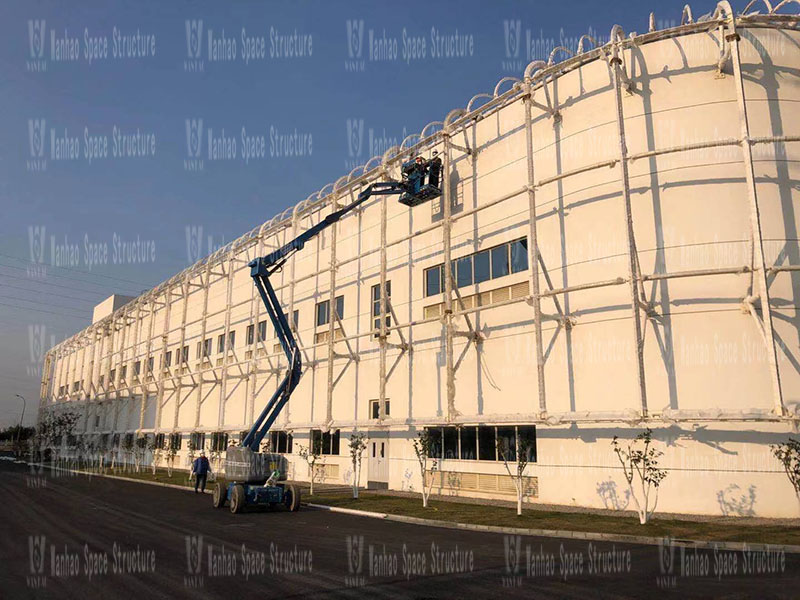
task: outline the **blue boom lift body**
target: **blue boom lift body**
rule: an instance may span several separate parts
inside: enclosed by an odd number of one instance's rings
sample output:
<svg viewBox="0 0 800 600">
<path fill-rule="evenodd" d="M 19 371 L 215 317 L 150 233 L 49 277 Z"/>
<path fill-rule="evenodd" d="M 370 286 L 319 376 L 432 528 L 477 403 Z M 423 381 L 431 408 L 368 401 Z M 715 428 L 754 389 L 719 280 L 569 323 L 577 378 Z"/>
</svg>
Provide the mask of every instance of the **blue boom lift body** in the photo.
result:
<svg viewBox="0 0 800 600">
<path fill-rule="evenodd" d="M 221 508 L 229 501 L 231 512 L 239 513 L 248 505 L 274 506 L 284 504 L 289 510 L 296 511 L 300 503 L 300 493 L 293 485 L 284 483 L 286 461 L 281 455 L 260 453 L 259 446 L 300 381 L 303 367 L 299 349 L 290 325 L 269 278 L 272 274 L 281 269 L 290 256 L 301 249 L 308 242 L 373 196 L 400 194 L 399 203 L 413 207 L 440 196 L 441 159 L 435 156 L 428 160 L 418 156 L 402 164 L 402 181 L 376 182 L 365 188 L 352 203 L 332 213 L 288 243 L 267 255 L 250 261 L 251 275 L 275 330 L 280 345 L 288 361 L 288 369 L 282 381 L 249 431 L 239 445 L 228 447 L 226 455 L 226 485 L 217 484 L 214 491 L 214 507 Z"/>
</svg>

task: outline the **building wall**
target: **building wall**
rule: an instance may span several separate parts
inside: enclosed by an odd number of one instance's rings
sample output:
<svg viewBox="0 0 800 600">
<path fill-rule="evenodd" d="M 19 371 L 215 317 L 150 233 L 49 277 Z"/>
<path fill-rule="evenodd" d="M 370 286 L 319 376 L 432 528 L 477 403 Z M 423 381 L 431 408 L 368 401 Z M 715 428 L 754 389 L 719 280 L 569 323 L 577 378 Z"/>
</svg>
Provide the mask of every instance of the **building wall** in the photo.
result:
<svg viewBox="0 0 800 600">
<path fill-rule="evenodd" d="M 800 281 L 797 271 L 772 271 L 767 275 L 776 353 L 759 326 L 765 312 L 758 299 L 752 312 L 743 300 L 759 294 L 757 268 L 753 273 L 753 240 L 761 233 L 767 267 L 798 265 L 796 141 L 752 144 L 760 226 L 754 226 L 743 151 L 735 144 L 663 153 L 677 146 L 741 138 L 743 132 L 732 61 L 718 73 L 720 31 L 697 31 L 696 25 L 627 45 L 621 56 L 636 88 L 621 94 L 627 156 L 662 151 L 627 161 L 638 286 L 647 305 L 641 313 L 645 399 L 637 380 L 637 356 L 628 279 L 630 266 L 615 88 L 611 67 L 601 57 L 561 69 L 534 86 L 531 128 L 537 230 L 543 267 L 537 273 L 540 292 L 604 282 L 605 286 L 541 296 L 546 411 L 541 411 L 530 269 L 460 288 L 452 301 L 455 317 L 444 314 L 445 295 L 425 296 L 424 269 L 446 262 L 444 239 L 450 235 L 452 261 L 523 237 L 531 250 L 524 100 L 517 94 L 454 131 L 448 143 L 437 136 L 422 152 L 450 157 L 446 179 L 452 216 L 448 221 L 443 198 L 410 210 L 392 200 L 374 199 L 311 242 L 272 278 L 288 313 L 299 311 L 297 335 L 303 349 L 305 375 L 275 427 L 295 432 L 295 448 L 307 442 L 310 427 L 342 430 L 341 456 L 324 459 L 339 466 L 334 481 L 346 481 L 350 467 L 346 439 L 354 427 L 388 437 L 390 488 L 418 490 L 421 482 L 410 441 L 419 428 L 432 425 L 537 424 L 537 463 L 528 467 L 538 486 L 534 501 L 608 507 L 628 507 L 622 475 L 609 443 L 615 434 L 629 440 L 645 426 L 653 428 L 669 472 L 658 507 L 666 511 L 796 517 L 798 508 L 784 474 L 769 454 L 769 444 L 785 440 L 796 421 L 800 384 L 798 300 Z M 266 340 L 246 345 L 247 327 L 266 319 L 246 264 L 319 221 L 335 203 L 351 202 L 363 186 L 344 185 L 310 210 L 230 246 L 171 281 L 172 292 L 147 295 L 51 351 L 43 401 L 84 411 L 86 432 L 238 432 L 247 429 L 277 385 L 286 366 L 270 323 Z M 799 32 L 755 25 L 738 31 L 750 138 L 796 135 L 800 130 Z M 386 213 L 386 278 L 391 281 L 392 324 L 412 324 L 387 336 L 385 391 L 392 413 L 380 422 L 369 418 L 369 401 L 381 398 L 381 341 L 372 334 L 371 289 L 380 282 L 383 201 Z M 315 327 L 315 304 L 329 298 L 331 288 L 345 299 L 339 340 L 328 347 L 329 325 Z M 501 462 L 444 459 L 440 466 L 454 472 L 504 474 Z M 453 326 L 454 411 L 448 406 L 447 336 Z M 503 489 L 442 487 L 442 493 L 503 496 Z M 218 336 L 236 332 L 231 352 L 218 352 Z M 198 356 L 198 344 L 210 338 L 213 350 L 206 361 Z M 722 269 L 742 271 L 679 277 L 675 274 Z M 294 477 L 309 477 L 294 456 Z M 160 368 L 165 351 L 172 351 L 171 368 Z M 188 362 L 180 367 L 176 357 L 188 345 Z M 388 161 L 389 174 L 399 178 L 397 161 Z M 135 361 L 143 361 L 138 380 L 133 379 Z M 543 104 L 558 107 L 556 116 L 540 109 Z M 153 356 L 153 374 L 143 365 Z"/>
</svg>

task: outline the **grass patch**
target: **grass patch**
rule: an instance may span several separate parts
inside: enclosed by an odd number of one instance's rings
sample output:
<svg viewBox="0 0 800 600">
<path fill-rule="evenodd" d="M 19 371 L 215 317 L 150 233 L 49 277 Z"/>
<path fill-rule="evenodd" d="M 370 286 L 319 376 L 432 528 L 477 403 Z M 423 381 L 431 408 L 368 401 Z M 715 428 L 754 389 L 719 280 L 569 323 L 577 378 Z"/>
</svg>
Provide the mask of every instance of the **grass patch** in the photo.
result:
<svg viewBox="0 0 800 600">
<path fill-rule="evenodd" d="M 800 545 L 800 526 L 790 527 L 783 525 L 747 525 L 731 519 L 717 519 L 707 522 L 699 522 L 656 518 L 645 526 L 640 525 L 637 517 L 618 516 L 533 510 L 525 510 L 521 516 L 516 516 L 516 510 L 512 508 L 444 501 L 431 498 L 427 509 L 422 507 L 421 499 L 416 499 L 370 493 L 361 495 L 357 500 L 346 494 L 336 494 L 304 495 L 304 501 L 324 505 L 429 519 L 473 524 L 538 529 L 577 531 L 661 537 L 668 536 L 678 539 Z"/>
</svg>

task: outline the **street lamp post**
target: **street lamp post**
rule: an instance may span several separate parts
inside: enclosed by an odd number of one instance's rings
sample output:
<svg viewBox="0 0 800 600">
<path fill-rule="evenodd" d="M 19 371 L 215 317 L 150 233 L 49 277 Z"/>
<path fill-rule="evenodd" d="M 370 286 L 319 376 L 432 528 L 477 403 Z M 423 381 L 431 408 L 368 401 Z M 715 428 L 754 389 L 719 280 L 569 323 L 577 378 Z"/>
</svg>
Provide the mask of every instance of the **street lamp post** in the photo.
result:
<svg viewBox="0 0 800 600">
<path fill-rule="evenodd" d="M 20 394 L 16 394 L 16 397 L 20 398 L 23 402 L 23 409 L 18 428 L 17 443 L 17 447 L 19 450 L 20 445 L 22 425 L 24 418 L 25 411 L 26 407 L 26 401 L 24 397 Z"/>
</svg>

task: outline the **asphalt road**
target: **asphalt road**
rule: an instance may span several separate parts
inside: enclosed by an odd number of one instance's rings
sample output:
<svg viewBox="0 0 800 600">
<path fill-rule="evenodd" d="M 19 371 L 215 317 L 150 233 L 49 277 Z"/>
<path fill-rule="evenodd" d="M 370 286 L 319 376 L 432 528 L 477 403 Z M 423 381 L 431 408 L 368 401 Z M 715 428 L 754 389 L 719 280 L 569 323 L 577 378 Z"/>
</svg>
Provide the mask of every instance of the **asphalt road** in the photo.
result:
<svg viewBox="0 0 800 600">
<path fill-rule="evenodd" d="M 679 548 L 513 536 L 427 527 L 309 509 L 293 513 L 275 510 L 233 515 L 227 510 L 213 510 L 210 495 L 97 477 L 66 475 L 0 460 L 0 598 L 179 598 L 187 597 L 253 598 L 343 597 L 354 598 L 579 598 L 726 597 L 737 598 L 800 597 L 800 555 L 686 550 Z"/>
</svg>

